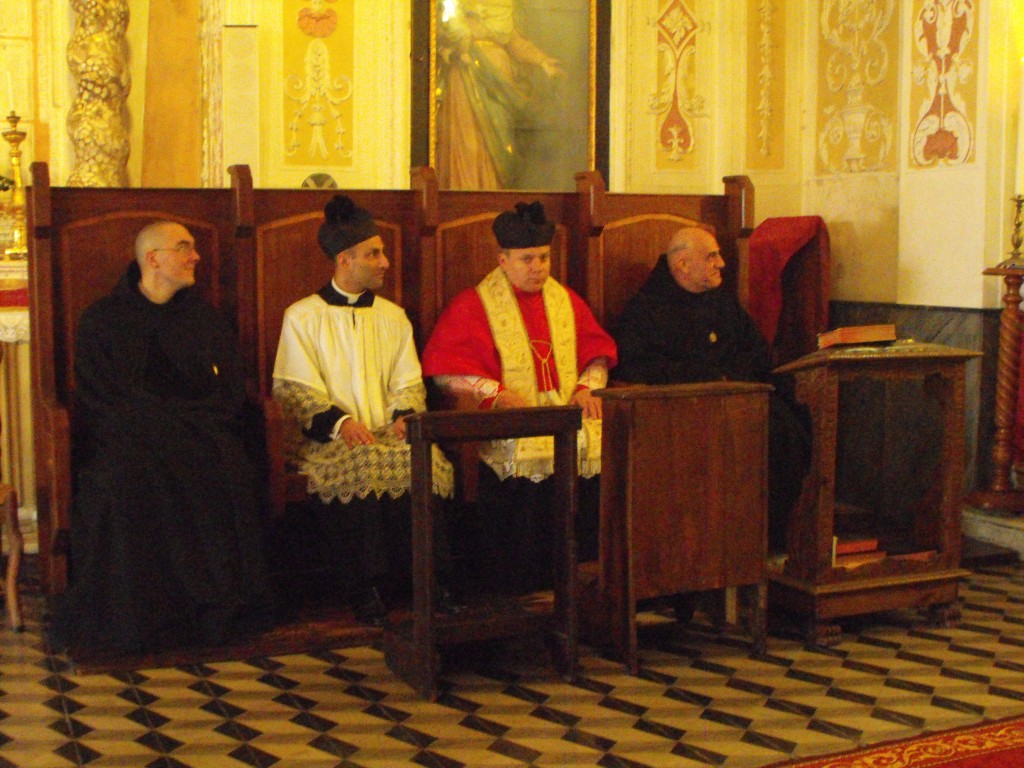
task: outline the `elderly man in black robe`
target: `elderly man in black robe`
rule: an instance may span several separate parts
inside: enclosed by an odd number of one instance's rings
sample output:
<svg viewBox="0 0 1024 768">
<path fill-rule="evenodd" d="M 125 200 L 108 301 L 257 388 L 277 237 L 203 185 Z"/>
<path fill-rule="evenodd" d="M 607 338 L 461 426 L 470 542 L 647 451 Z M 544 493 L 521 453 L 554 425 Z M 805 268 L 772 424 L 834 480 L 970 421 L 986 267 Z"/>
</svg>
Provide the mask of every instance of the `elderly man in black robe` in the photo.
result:
<svg viewBox="0 0 1024 768">
<path fill-rule="evenodd" d="M 135 241 L 135 258 L 111 294 L 89 306 L 79 320 L 75 358 L 76 391 L 75 420 L 82 427 L 76 445 L 78 472 L 72 515 L 71 588 L 55 600 L 49 638 L 72 652 L 101 650 L 117 653 L 139 653 L 196 644 L 215 645 L 270 624 L 272 614 L 254 472 L 240 434 L 244 392 L 232 331 L 217 310 L 200 300 L 192 289 L 199 257 L 191 233 L 178 223 L 158 220 L 142 229 Z"/>
<path fill-rule="evenodd" d="M 761 382 L 775 385 L 769 401 L 769 548 L 774 551 L 785 550 L 788 513 L 800 493 L 803 478 L 810 464 L 810 416 L 793 400 L 791 380 L 772 374 L 770 349 L 753 320 L 731 292 L 721 290 L 724 264 L 716 238 L 704 229 L 689 227 L 678 230 L 637 295 L 632 298 L 611 330 L 619 349 L 619 362 L 613 377 L 624 381 L 653 384 L 689 383 L 722 380 Z"/>
</svg>

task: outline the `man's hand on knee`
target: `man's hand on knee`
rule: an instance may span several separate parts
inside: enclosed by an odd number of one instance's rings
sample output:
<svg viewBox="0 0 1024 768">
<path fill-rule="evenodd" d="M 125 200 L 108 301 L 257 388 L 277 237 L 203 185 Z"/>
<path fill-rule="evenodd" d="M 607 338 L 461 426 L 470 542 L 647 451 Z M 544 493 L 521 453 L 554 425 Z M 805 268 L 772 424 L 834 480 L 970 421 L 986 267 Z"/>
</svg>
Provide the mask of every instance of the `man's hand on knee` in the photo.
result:
<svg viewBox="0 0 1024 768">
<path fill-rule="evenodd" d="M 376 443 L 376 438 L 366 425 L 352 418 L 348 418 L 342 424 L 339 432 L 339 436 L 350 448 L 359 445 L 368 445 Z"/>
</svg>

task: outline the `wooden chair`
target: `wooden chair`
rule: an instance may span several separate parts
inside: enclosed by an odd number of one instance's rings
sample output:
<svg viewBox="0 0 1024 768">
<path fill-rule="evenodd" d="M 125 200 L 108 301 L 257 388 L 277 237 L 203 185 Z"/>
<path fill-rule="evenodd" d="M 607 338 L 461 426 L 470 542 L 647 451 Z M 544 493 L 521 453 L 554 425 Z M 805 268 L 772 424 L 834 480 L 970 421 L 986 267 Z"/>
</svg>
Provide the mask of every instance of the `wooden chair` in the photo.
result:
<svg viewBox="0 0 1024 768">
<path fill-rule="evenodd" d="M 580 226 L 585 236 L 580 259 L 570 267 L 570 282 L 586 299 L 599 322 L 606 327 L 620 314 L 631 297 L 637 293 L 676 230 L 685 226 L 702 226 L 717 237 L 726 266 L 723 275 L 723 288 L 736 292 L 744 305 L 749 292 L 746 241 L 752 231 L 754 190 L 748 177 L 726 177 L 724 195 L 683 195 L 607 193 L 599 173 L 589 171 L 576 175 L 577 190 L 580 196 Z"/>
<path fill-rule="evenodd" d="M 285 456 L 285 414 L 272 396 L 273 370 L 285 310 L 291 304 L 323 287 L 333 277 L 334 263 L 324 255 L 317 242 L 317 232 L 323 220 L 323 207 L 337 192 L 333 190 L 279 189 L 253 190 L 248 166 L 230 167 L 234 195 L 239 257 L 239 293 L 238 308 L 241 348 L 255 353 L 247 369 L 251 372 L 254 394 L 262 409 L 265 424 L 270 502 L 273 515 L 282 515 L 287 504 L 307 499 L 307 480 L 296 468 L 288 465 Z M 418 254 L 413 193 L 407 190 L 364 190 L 344 192 L 375 216 L 390 264 L 381 295 L 401 305 L 417 292 L 404 290 L 403 279 L 416 279 L 415 267 L 407 271 L 406 264 Z M 415 302 L 409 315 L 415 320 L 417 314 Z"/>
<path fill-rule="evenodd" d="M 538 201 L 543 204 L 547 218 L 557 225 L 552 243 L 551 275 L 565 284 L 569 273 L 570 253 L 579 243 L 579 196 L 573 193 L 488 191 L 482 192 L 439 190 L 433 169 L 423 168 L 413 172 L 413 186 L 421 206 L 421 283 L 420 326 L 424 339 L 428 338 L 442 311 L 461 290 L 474 286 L 498 265 L 498 245 L 490 227 L 498 213 L 514 208 L 516 203 Z"/>
<path fill-rule="evenodd" d="M 134 256 L 134 237 L 145 224 L 157 219 L 174 220 L 190 229 L 202 259 L 197 275 L 197 289 L 203 297 L 233 317 L 235 284 L 233 201 L 230 189 L 128 189 L 51 187 L 45 162 L 31 165 L 32 184 L 28 191 L 28 228 L 32 390 L 35 425 L 34 440 L 42 588 L 49 594 L 60 593 L 67 587 L 74 469 L 74 339 L 79 317 L 89 304 L 110 292 Z"/>
</svg>

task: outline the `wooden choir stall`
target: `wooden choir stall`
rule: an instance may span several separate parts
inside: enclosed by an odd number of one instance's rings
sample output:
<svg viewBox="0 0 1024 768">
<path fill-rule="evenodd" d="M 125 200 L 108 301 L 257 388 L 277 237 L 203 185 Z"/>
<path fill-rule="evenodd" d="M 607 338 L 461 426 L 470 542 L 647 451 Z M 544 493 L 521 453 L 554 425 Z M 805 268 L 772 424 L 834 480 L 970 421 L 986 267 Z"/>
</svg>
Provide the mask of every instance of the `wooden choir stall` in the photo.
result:
<svg viewBox="0 0 1024 768">
<path fill-rule="evenodd" d="M 29 227 L 33 397 L 37 422 L 35 449 L 43 585 L 53 595 L 67 586 L 74 469 L 74 331 L 83 308 L 111 289 L 129 261 L 135 234 L 147 221 L 166 217 L 190 228 L 202 256 L 197 290 L 234 320 L 252 399 L 260 411 L 273 515 L 286 515 L 289 503 L 305 497 L 305 481 L 285 460 L 283 448 L 287 425 L 270 393 L 273 362 L 284 308 L 327 283 L 332 267 L 316 245 L 315 234 L 331 190 L 254 189 L 246 166 L 231 168 L 231 189 L 95 189 L 50 187 L 46 165 L 36 163 L 29 193 Z M 725 386 L 609 389 L 603 393 L 606 415 L 600 561 L 583 568 L 591 577 L 581 619 L 595 643 L 616 649 L 632 669 L 636 669 L 635 600 L 686 589 L 750 587 L 755 646 L 763 644 L 764 467 L 763 387 L 730 383 Z M 413 169 L 409 190 L 346 190 L 356 202 L 374 213 L 392 266 L 382 293 L 407 309 L 421 350 L 443 308 L 459 290 L 472 286 L 497 265 L 497 245 L 489 228 L 495 216 L 518 202 L 540 200 L 557 227 L 552 249 L 552 275 L 584 296 L 600 322 L 608 324 L 640 286 L 677 227 L 697 224 L 715 232 L 727 263 L 726 288 L 747 296 L 746 240 L 753 223 L 753 188 L 745 177 L 727 177 L 723 195 L 652 195 L 607 193 L 598 173 L 580 173 L 573 192 L 471 192 L 439 190 L 432 169 Z M 580 418 L 578 408 L 563 408 L 566 415 L 494 421 L 496 414 L 427 415 L 411 421 L 410 438 L 415 454 L 423 443 L 445 440 L 459 468 L 461 501 L 472 504 L 476 458 L 470 443 L 491 433 L 558 434 Z M 423 534 L 430 513 L 423 492 L 423 462 L 417 462 L 415 563 L 418 575 L 410 630 L 392 640 L 390 659 L 417 690 L 430 695 L 438 669 L 433 654 L 440 639 L 425 589 L 433 584 L 429 537 Z M 560 635 L 556 664 L 568 676 L 576 656 L 576 571 L 567 555 L 559 564 L 554 613 L 549 599 L 542 628 Z M 822 268 L 814 253 L 788 266 L 789 302 L 827 302 L 827 281 L 796 279 Z M 725 547 L 722 539 L 700 535 L 741 512 L 748 522 L 742 550 Z M 561 494 L 570 524 L 559 526 L 556 550 L 567 552 L 575 494 Z M 729 486 L 716 466 L 737 460 L 747 465 L 741 485 Z M 644 427 L 653 418 L 662 419 L 661 448 L 651 448 Z M 661 452 L 674 473 L 650 472 L 652 451 Z M 702 435 L 702 462 L 687 442 L 695 432 Z M 801 345 L 824 327 L 801 328 Z M 475 631 L 463 621 L 456 636 L 472 639 Z M 657 506 L 636 504 L 649 493 L 661 500 Z"/>
</svg>

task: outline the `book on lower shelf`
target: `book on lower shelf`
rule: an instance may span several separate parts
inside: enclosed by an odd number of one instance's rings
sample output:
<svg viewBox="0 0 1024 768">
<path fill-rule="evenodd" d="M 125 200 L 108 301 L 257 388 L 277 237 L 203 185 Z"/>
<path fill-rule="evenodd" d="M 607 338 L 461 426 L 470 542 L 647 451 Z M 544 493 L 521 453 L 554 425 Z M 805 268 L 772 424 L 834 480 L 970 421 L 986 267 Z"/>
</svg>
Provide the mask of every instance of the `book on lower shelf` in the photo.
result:
<svg viewBox="0 0 1024 768">
<path fill-rule="evenodd" d="M 897 340 L 895 324 L 873 324 L 841 327 L 818 334 L 817 340 L 818 348 L 822 349 L 836 345 L 855 344 L 868 344 L 888 342 Z"/>
<path fill-rule="evenodd" d="M 878 549 L 879 543 L 878 539 L 873 537 L 835 537 L 835 554 L 840 555 L 874 551 Z"/>
<path fill-rule="evenodd" d="M 837 555 L 834 559 L 833 566 L 837 568 L 851 569 L 856 568 L 872 563 L 881 561 L 887 559 L 887 552 L 880 550 L 873 550 L 875 551 L 860 552 L 842 555 Z"/>
</svg>

